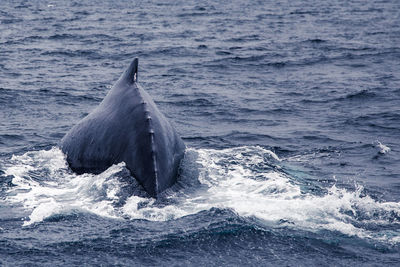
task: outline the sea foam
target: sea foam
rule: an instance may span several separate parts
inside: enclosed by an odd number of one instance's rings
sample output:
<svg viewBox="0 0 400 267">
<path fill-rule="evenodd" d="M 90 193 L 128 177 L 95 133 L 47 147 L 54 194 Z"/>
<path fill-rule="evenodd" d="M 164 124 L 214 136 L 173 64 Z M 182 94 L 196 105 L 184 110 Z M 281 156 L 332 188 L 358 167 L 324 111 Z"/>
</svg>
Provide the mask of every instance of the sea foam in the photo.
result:
<svg viewBox="0 0 400 267">
<path fill-rule="evenodd" d="M 358 186 L 352 191 L 334 185 L 315 194 L 303 189 L 305 184 L 281 170 L 282 161 L 273 152 L 263 148 L 246 146 L 221 150 L 188 148 L 181 169 L 181 176 L 178 183 L 159 200 L 145 197 L 141 194 L 128 195 L 123 189 L 131 186 L 141 187 L 137 184 L 133 186 L 123 177 L 127 172 L 124 163 L 114 165 L 101 174 L 75 174 L 69 170 L 63 154 L 57 147 L 47 151 L 30 152 L 19 156 L 13 156 L 5 170 L 6 174 L 14 177 L 12 181 L 16 186 L 10 189 L 7 201 L 22 204 L 30 214 L 24 225 L 37 223 L 57 214 L 67 214 L 73 212 L 87 212 L 105 217 L 119 219 L 144 219 L 154 221 L 172 220 L 213 208 L 230 209 L 242 216 L 255 218 L 266 227 L 287 227 L 314 232 L 323 230 L 336 231 L 346 235 L 369 239 L 374 239 L 392 243 L 400 243 L 400 232 L 391 230 L 370 231 L 367 225 L 387 226 L 393 223 L 399 223 L 400 213 L 400 202 L 379 202 L 364 194 L 364 187 Z"/>
</svg>

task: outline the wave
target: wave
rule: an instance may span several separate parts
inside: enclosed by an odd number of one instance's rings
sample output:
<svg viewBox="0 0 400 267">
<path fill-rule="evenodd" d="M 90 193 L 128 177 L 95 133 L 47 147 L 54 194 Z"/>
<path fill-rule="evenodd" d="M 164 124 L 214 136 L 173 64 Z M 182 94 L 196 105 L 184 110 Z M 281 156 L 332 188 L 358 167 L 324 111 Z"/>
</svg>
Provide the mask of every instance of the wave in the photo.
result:
<svg viewBox="0 0 400 267">
<path fill-rule="evenodd" d="M 57 148 L 46 150 L 28 152 L 22 155 L 14 156 L 5 164 L 4 175 L 11 177 L 13 186 L 9 188 L 6 200 L 13 205 L 23 205 L 25 210 L 30 214 L 24 222 L 25 226 L 58 216 L 86 212 L 109 218 L 135 220 L 165 221 L 172 220 L 215 208 L 232 210 L 243 217 L 254 218 L 267 227 L 277 228 L 284 227 L 315 232 L 329 230 L 346 235 L 392 243 L 400 243 L 399 223 L 400 219 L 400 202 L 379 202 L 364 193 L 363 187 L 357 186 L 354 191 L 338 188 L 334 185 L 327 188 L 320 188 L 320 192 L 315 193 L 307 189 L 309 181 L 303 182 L 283 170 L 284 161 L 271 151 L 260 147 L 246 146 L 220 150 L 188 148 L 181 169 L 181 176 L 178 183 L 167 191 L 159 200 L 148 198 L 140 186 L 129 174 L 124 163 L 114 165 L 99 175 L 88 174 L 76 175 L 69 170 L 63 153 Z"/>
<path fill-rule="evenodd" d="M 87 50 L 82 49 L 78 50 L 71 50 L 59 49 L 57 50 L 49 51 L 45 51 L 41 53 L 41 55 L 46 56 L 52 56 L 71 57 L 80 57 L 78 58 L 84 57 L 91 60 L 96 59 L 100 59 L 104 56 L 94 50 L 86 49 Z"/>
<path fill-rule="evenodd" d="M 216 52 L 218 56 L 211 61 L 204 63 L 209 67 L 222 66 L 229 67 L 230 65 L 234 66 L 238 64 L 257 67 L 257 68 L 270 67 L 279 69 L 284 68 L 310 66 L 322 64 L 333 64 L 337 66 L 348 66 L 354 68 L 361 68 L 369 66 L 368 62 L 372 59 L 383 58 L 399 58 L 399 49 L 395 48 L 380 49 L 380 50 L 367 47 L 358 48 L 334 46 L 322 48 L 328 51 L 325 53 L 310 54 L 306 53 L 301 57 L 293 58 L 283 54 L 275 53 L 253 53 L 250 48 L 248 53 L 244 54 L 228 53 L 222 53 Z M 324 44 L 323 40 L 317 39 L 306 41 L 312 44 Z M 256 47 L 256 51 L 262 51 L 262 47 Z M 302 46 L 302 42 L 295 45 Z M 361 59 L 363 62 L 359 63 Z"/>
<path fill-rule="evenodd" d="M 363 114 L 353 118 L 349 118 L 342 123 L 348 125 L 361 126 L 367 128 L 371 128 L 375 130 L 378 129 L 390 130 L 394 131 L 398 131 L 399 127 L 399 121 L 400 115 L 393 111 L 384 110 L 384 111 L 367 114 Z"/>
<path fill-rule="evenodd" d="M 364 90 L 366 89 L 353 93 L 348 94 L 345 98 L 348 99 L 352 100 L 356 100 L 371 99 L 377 96 L 377 94 L 368 90 Z"/>
</svg>

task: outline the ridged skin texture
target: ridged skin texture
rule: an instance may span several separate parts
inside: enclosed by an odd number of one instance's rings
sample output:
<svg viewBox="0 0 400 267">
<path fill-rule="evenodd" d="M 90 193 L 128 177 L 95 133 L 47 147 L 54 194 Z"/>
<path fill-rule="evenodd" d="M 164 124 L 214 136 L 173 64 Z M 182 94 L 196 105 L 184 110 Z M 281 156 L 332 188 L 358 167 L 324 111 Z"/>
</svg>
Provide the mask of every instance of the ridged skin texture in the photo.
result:
<svg viewBox="0 0 400 267">
<path fill-rule="evenodd" d="M 151 98 L 137 82 L 137 59 L 135 59 L 109 92 L 97 108 L 82 120 L 67 133 L 61 141 L 61 148 L 67 156 L 67 160 L 72 170 L 78 173 L 100 173 L 112 165 L 124 161 L 133 176 L 139 181 L 150 196 L 155 197 L 176 182 L 180 162 L 184 155 L 185 145 L 173 127 L 158 109 Z"/>
</svg>

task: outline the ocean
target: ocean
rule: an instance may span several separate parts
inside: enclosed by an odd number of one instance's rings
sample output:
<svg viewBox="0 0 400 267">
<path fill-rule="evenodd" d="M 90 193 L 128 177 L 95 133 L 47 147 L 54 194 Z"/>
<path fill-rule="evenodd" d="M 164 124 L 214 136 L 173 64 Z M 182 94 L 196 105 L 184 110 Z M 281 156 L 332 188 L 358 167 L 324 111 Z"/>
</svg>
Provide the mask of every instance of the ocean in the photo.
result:
<svg viewBox="0 0 400 267">
<path fill-rule="evenodd" d="M 396 0 L 268 1 L 94 1 L 20 1 L 0 0 L 0 266 L 365 266 L 400 266 L 400 2 Z M 158 199 L 148 198 L 122 162 L 97 175 L 89 174 L 77 175 L 70 170 L 58 144 L 66 132 L 98 105 L 134 57 L 139 57 L 139 81 L 182 137 L 187 147 L 177 183 Z"/>
</svg>

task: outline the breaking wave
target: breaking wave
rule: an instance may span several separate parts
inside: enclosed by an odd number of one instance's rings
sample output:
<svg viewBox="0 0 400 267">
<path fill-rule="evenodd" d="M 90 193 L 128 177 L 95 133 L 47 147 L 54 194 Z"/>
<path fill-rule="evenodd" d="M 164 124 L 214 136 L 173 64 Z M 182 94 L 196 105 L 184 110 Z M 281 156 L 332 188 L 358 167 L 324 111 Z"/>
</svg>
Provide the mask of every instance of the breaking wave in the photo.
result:
<svg viewBox="0 0 400 267">
<path fill-rule="evenodd" d="M 11 176 L 13 185 L 9 188 L 6 199 L 9 204 L 22 206 L 28 215 L 23 222 L 24 225 L 31 225 L 61 214 L 65 215 L 78 212 L 87 212 L 106 217 L 124 220 L 142 219 L 156 221 L 172 220 L 213 208 L 230 209 L 242 216 L 256 219 L 263 226 L 275 228 L 285 227 L 315 232 L 327 230 L 351 236 L 396 244 L 400 243 L 400 235 L 399 228 L 388 227 L 400 224 L 400 202 L 378 202 L 365 193 L 363 187 L 357 185 L 354 190 L 339 188 L 334 185 L 327 188 L 320 188 L 319 192 L 307 190 L 308 184 L 285 171 L 285 160 L 281 160 L 275 153 L 260 147 L 246 146 L 221 150 L 188 148 L 181 169 L 181 175 L 177 184 L 170 189 L 159 199 L 148 198 L 140 186 L 129 174 L 124 163 L 114 165 L 99 175 L 87 174 L 77 175 L 69 170 L 63 153 L 57 147 L 50 150 L 35 151 L 12 157 L 5 165 L 4 174 Z"/>
</svg>

